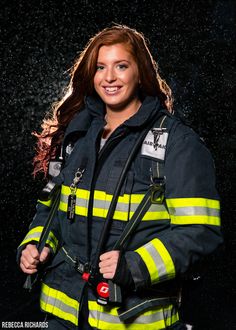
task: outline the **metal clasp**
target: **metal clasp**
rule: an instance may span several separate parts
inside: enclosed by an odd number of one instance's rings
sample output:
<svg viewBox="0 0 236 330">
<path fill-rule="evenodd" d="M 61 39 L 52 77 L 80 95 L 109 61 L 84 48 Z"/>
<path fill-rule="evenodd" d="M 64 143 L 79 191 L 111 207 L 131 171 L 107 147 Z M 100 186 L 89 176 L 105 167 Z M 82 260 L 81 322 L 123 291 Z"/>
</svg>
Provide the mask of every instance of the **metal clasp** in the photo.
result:
<svg viewBox="0 0 236 330">
<path fill-rule="evenodd" d="M 164 199 L 164 185 L 163 183 L 157 184 L 153 183 L 151 187 L 151 203 L 154 204 L 162 204 Z"/>
</svg>

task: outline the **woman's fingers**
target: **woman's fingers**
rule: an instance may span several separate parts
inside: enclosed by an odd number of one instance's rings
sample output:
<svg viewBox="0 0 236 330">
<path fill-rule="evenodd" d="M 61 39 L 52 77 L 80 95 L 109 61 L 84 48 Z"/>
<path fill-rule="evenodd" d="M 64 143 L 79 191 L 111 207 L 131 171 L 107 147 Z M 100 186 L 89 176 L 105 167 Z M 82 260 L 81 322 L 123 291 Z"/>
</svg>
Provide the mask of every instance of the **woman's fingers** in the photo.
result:
<svg viewBox="0 0 236 330">
<path fill-rule="evenodd" d="M 107 279 L 111 279 L 114 277 L 119 259 L 120 253 L 120 251 L 110 251 L 101 255 L 100 258 L 99 269 L 101 274 L 103 274 L 103 277 Z"/>
<path fill-rule="evenodd" d="M 24 250 L 23 249 L 22 254 L 20 260 L 20 267 L 24 273 L 31 274 L 33 274 L 37 272 L 37 267 L 39 263 L 40 262 L 45 263 L 48 259 L 50 254 L 50 250 L 48 247 L 44 247 L 40 255 L 35 245 L 31 244 L 28 244 Z"/>
<path fill-rule="evenodd" d="M 50 249 L 48 247 L 44 247 L 41 253 L 39 258 L 40 262 L 44 263 L 45 262 L 48 260 L 50 253 Z"/>
<path fill-rule="evenodd" d="M 37 272 L 37 266 L 39 262 L 39 254 L 37 249 L 35 245 L 29 244 L 28 244 L 24 250 L 23 249 L 20 261 L 20 267 L 22 270 L 24 272 L 28 274 L 32 274 L 36 272 Z"/>
</svg>

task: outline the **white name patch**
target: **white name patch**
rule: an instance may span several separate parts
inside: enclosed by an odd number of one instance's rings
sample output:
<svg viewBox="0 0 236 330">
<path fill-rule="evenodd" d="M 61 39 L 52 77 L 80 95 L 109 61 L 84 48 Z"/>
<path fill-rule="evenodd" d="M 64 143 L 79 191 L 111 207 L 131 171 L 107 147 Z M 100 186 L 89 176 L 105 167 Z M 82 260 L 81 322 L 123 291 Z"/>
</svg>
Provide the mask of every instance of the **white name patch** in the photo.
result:
<svg viewBox="0 0 236 330">
<path fill-rule="evenodd" d="M 142 145 L 141 151 L 141 155 L 144 155 L 148 156 L 162 160 L 164 160 L 166 147 L 168 136 L 168 132 L 166 132 L 166 129 L 154 128 L 152 128 L 148 133 L 145 138 Z"/>
</svg>

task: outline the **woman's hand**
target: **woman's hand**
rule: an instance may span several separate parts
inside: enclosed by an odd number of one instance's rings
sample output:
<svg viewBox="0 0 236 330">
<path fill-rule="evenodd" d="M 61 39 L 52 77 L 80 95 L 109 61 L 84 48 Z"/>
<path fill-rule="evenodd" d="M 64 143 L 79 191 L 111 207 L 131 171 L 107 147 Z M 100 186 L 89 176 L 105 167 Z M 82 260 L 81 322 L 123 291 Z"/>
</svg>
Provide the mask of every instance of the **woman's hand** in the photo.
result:
<svg viewBox="0 0 236 330">
<path fill-rule="evenodd" d="M 113 279 L 114 276 L 116 272 L 117 266 L 119 259 L 120 255 L 120 251 L 110 251 L 101 255 L 100 258 L 99 268 L 100 272 L 106 280 L 107 279 Z"/>
<path fill-rule="evenodd" d="M 40 255 L 35 245 L 31 244 L 28 244 L 24 250 L 22 252 L 20 260 L 20 267 L 23 272 L 27 274 L 33 274 L 37 272 L 37 267 L 39 263 L 39 262 L 43 263 L 47 261 L 49 257 L 50 253 L 50 249 L 48 247 L 44 247 Z"/>
</svg>

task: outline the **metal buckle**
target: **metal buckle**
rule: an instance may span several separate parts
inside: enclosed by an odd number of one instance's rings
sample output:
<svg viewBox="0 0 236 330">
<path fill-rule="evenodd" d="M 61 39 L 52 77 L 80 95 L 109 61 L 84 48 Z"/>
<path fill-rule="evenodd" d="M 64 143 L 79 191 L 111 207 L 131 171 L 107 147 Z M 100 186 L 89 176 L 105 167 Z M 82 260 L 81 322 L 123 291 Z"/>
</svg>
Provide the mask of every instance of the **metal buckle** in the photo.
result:
<svg viewBox="0 0 236 330">
<path fill-rule="evenodd" d="M 83 272 L 90 273 L 91 271 L 91 264 L 88 262 L 86 262 L 83 266 L 84 269 Z"/>
<path fill-rule="evenodd" d="M 87 266 L 87 264 L 84 264 L 79 261 L 77 257 L 75 260 L 75 269 L 80 273 L 82 274 L 87 271 L 85 269 Z"/>
<path fill-rule="evenodd" d="M 164 186 L 163 184 L 159 184 L 157 185 L 153 184 L 152 186 L 151 193 L 151 203 L 154 204 L 162 204 L 164 199 Z"/>
</svg>

